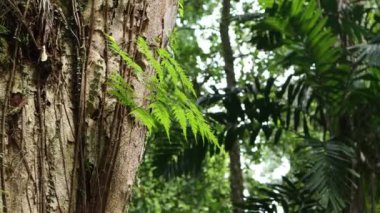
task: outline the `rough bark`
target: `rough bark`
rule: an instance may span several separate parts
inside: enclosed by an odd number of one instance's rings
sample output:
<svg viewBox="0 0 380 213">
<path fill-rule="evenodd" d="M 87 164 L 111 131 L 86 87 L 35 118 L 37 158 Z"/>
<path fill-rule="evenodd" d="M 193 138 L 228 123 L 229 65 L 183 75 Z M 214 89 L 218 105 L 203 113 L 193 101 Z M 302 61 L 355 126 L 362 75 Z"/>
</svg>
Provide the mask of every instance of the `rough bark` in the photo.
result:
<svg viewBox="0 0 380 213">
<path fill-rule="evenodd" d="M 230 19 L 230 14 L 231 4 L 230 0 L 222 0 L 222 12 L 220 28 L 220 32 L 222 44 L 222 50 L 224 62 L 224 68 L 226 76 L 227 84 L 227 89 L 232 89 L 236 86 L 236 82 L 234 70 L 234 64 L 233 51 L 231 46 L 229 33 Z M 243 179 L 240 158 L 240 144 L 238 140 L 237 140 L 227 142 L 232 145 L 229 151 L 230 163 L 229 165 L 230 169 L 230 181 L 231 197 L 231 201 L 233 205 L 233 213 L 240 213 L 244 211 L 239 207 L 243 202 Z M 236 126 L 237 120 L 230 125 Z"/>
<path fill-rule="evenodd" d="M 21 2 L 14 0 L 0 1 L 0 21 L 10 32 L 0 35 L 0 45 L 9 47 L 0 51 L 0 56 L 4 53 L 10 57 L 0 57 L 0 80 L 1 125 L 0 168 L 3 212 L 123 212 L 131 196 L 131 189 L 144 150 L 145 128 L 128 115 L 128 109 L 118 104 L 116 100 L 107 93 L 107 78 L 111 72 L 120 72 L 135 90 L 137 95 L 136 102 L 141 106 L 147 106 L 144 98 L 149 91 L 138 81 L 120 59 L 107 49 L 104 33 L 111 34 L 137 62 L 146 67 L 145 71 L 153 75 L 154 71 L 141 58 L 136 51 L 135 40 L 141 35 L 153 46 L 164 46 L 174 25 L 177 7 L 177 0 L 100 0 L 78 1 L 29 0 Z M 46 46 L 48 61 L 43 63 L 40 59 L 42 46 Z"/>
</svg>

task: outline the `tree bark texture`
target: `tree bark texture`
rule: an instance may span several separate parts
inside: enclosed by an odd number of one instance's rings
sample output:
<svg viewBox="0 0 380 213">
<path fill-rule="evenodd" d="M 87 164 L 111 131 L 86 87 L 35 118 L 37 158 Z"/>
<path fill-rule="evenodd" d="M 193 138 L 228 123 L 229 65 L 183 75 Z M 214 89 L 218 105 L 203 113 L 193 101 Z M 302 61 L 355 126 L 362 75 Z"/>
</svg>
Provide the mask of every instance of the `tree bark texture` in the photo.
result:
<svg viewBox="0 0 380 213">
<path fill-rule="evenodd" d="M 109 51 L 104 34 L 112 35 L 125 51 L 149 73 L 154 76 L 154 72 L 136 51 L 136 39 L 140 36 L 146 39 L 151 46 L 164 47 L 171 31 L 174 26 L 177 9 L 177 0 L 91 0 L 87 1 L 71 0 L 1 0 L 0 5 L 0 22 L 9 32 L 0 33 L 0 84 L 1 124 L 0 167 L 1 203 L 3 212 L 124 212 L 131 195 L 131 190 L 144 149 L 145 128 L 130 116 L 126 107 L 122 106 L 107 93 L 107 79 L 111 72 L 119 72 L 134 89 L 137 97 L 135 101 L 141 106 L 147 106 L 145 98 L 149 92 L 134 76 L 130 69 L 114 53 Z M 48 61 L 42 61 L 41 52 L 45 45 Z"/>
<path fill-rule="evenodd" d="M 222 0 L 222 11 L 220 27 L 220 32 L 222 44 L 222 53 L 224 61 L 224 68 L 226 76 L 227 84 L 227 89 L 231 90 L 236 86 L 236 82 L 234 68 L 234 64 L 233 51 L 231 45 L 229 33 L 229 29 L 231 18 L 230 12 L 231 8 L 231 0 Z M 233 205 L 233 213 L 240 213 L 244 211 L 239 207 L 243 202 L 243 178 L 241 166 L 240 155 L 240 142 L 236 139 L 233 141 L 228 141 L 231 145 L 229 152 L 230 164 L 229 162 L 230 172 L 230 181 L 231 197 L 231 201 Z M 237 124 L 237 117 L 234 124 L 233 122 L 231 128 L 235 128 Z M 233 112 L 228 112 L 226 113 L 230 114 Z"/>
</svg>

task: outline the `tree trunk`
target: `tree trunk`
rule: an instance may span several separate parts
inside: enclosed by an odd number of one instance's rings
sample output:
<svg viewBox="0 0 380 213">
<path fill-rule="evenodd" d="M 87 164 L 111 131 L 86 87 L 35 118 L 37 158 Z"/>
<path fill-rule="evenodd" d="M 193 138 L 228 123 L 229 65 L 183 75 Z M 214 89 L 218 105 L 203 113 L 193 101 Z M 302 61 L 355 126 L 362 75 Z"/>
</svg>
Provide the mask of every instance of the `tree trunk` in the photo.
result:
<svg viewBox="0 0 380 213">
<path fill-rule="evenodd" d="M 224 68 L 226 76 L 227 84 L 227 88 L 231 90 L 236 86 L 236 82 L 234 68 L 234 64 L 233 51 L 231 46 L 229 33 L 230 19 L 230 14 L 231 4 L 230 0 L 222 0 L 222 11 L 220 28 L 220 32 L 222 44 L 222 53 L 225 65 L 224 64 Z M 241 166 L 240 155 L 240 142 L 236 139 L 233 141 L 227 141 L 232 145 L 229 151 L 230 163 L 229 165 L 230 169 L 230 181 L 231 197 L 231 201 L 233 205 L 233 213 L 240 213 L 244 211 L 238 206 L 243 204 L 243 178 Z M 237 124 L 237 117 L 235 122 L 231 128 L 235 128 Z M 228 114 L 232 114 L 232 112 L 227 112 Z"/>
<path fill-rule="evenodd" d="M 9 0 L 1 0 L 0 5 L 0 24 L 7 28 L 9 32 L 0 32 L 0 87 L 1 119 L 0 174 L 3 212 L 123 212 L 131 196 L 131 190 L 144 149 L 145 128 L 128 115 L 128 109 L 122 106 L 107 93 L 107 79 L 111 72 L 119 72 L 134 89 L 137 95 L 136 102 L 141 106 L 147 106 L 145 97 L 149 91 L 131 74 L 131 70 L 121 62 L 120 58 L 108 50 L 104 33 L 112 35 L 119 44 L 141 65 L 147 67 L 145 71 L 153 75 L 153 71 L 141 58 L 137 52 L 135 42 L 138 36 L 142 36 L 153 46 L 164 46 L 175 23 L 177 0 L 91 0 L 87 1 L 71 0 L 27 0 L 23 1 Z M 47 58 L 42 54 L 45 45 Z"/>
<path fill-rule="evenodd" d="M 351 160 L 351 169 L 358 172 L 360 174 L 360 178 L 356 178 L 355 175 L 350 174 L 349 178 L 353 180 L 350 186 L 350 195 L 347 206 L 343 210 L 343 212 L 350 213 L 358 213 L 367 212 L 366 203 L 366 195 L 365 184 L 362 179 L 364 174 L 361 174 L 360 168 L 364 166 L 360 166 L 361 162 L 360 157 L 360 147 L 356 145 L 355 156 L 356 158 Z M 345 141 L 355 141 L 360 143 L 359 140 L 352 140 L 352 138 L 355 138 L 355 131 L 353 131 L 352 122 L 352 117 L 345 113 L 338 117 L 338 123 L 336 128 L 332 128 L 330 132 L 331 135 L 336 135 L 336 137 Z M 344 15 L 345 9 L 350 4 L 350 0 L 336 0 L 338 20 L 342 29 L 343 25 L 342 20 Z M 354 44 L 349 40 L 349 36 L 342 31 L 339 36 L 339 40 L 342 46 L 346 49 Z M 349 58 L 346 59 L 350 60 Z"/>
</svg>

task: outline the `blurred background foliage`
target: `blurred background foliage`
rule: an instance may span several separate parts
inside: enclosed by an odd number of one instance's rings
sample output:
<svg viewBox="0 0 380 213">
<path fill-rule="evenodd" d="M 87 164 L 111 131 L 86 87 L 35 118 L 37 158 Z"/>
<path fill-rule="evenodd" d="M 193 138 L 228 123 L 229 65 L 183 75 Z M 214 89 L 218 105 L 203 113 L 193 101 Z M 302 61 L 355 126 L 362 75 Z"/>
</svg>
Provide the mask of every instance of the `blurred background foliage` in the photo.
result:
<svg viewBox="0 0 380 213">
<path fill-rule="evenodd" d="M 147 148 L 137 182 L 130 212 L 331 212 L 380 212 L 378 174 L 380 163 L 380 110 L 379 64 L 380 58 L 380 17 L 378 0 L 359 1 L 319 0 L 231 0 L 230 23 L 230 38 L 233 51 L 235 75 L 238 84 L 234 87 L 226 89 L 226 79 L 222 54 L 223 43 L 220 38 L 221 9 L 228 0 L 183 0 L 183 16 L 178 18 L 176 31 L 171 36 L 170 51 L 191 78 L 198 97 L 198 102 L 224 149 L 219 150 L 209 143 L 204 143 L 198 138 L 188 138 L 187 142 L 180 137 L 181 131 L 179 127 L 171 129 L 173 137 L 168 142 L 164 130 L 155 132 L 147 141 Z M 230 141 L 238 141 L 241 146 L 240 150 L 241 168 L 244 180 L 244 202 L 231 204 L 230 173 L 227 155 L 231 146 Z"/>
</svg>

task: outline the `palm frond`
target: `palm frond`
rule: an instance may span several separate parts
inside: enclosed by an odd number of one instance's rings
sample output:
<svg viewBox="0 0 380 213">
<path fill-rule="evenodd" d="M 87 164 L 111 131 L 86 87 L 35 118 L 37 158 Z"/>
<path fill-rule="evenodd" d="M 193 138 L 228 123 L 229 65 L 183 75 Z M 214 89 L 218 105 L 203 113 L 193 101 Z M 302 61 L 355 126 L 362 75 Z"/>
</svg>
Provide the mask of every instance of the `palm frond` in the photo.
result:
<svg viewBox="0 0 380 213">
<path fill-rule="evenodd" d="M 296 178 L 291 179 L 287 177 L 282 177 L 282 183 L 276 184 L 271 184 L 261 185 L 255 188 L 255 191 L 253 191 L 251 196 L 247 197 L 242 207 L 245 210 L 249 212 L 255 212 L 259 213 L 262 212 L 270 213 L 274 213 L 278 212 L 278 206 L 281 206 L 284 213 L 303 212 L 309 212 L 322 213 L 327 212 L 327 209 L 320 205 L 319 201 L 315 197 L 314 192 L 307 189 L 304 189 L 304 185 L 300 179 Z"/>
<path fill-rule="evenodd" d="M 354 182 L 353 177 L 358 177 L 358 175 L 351 167 L 352 163 L 351 159 L 354 159 L 354 150 L 350 147 L 341 142 L 334 140 L 323 142 L 316 139 L 306 138 L 305 139 L 310 149 L 308 158 L 310 162 L 310 168 L 305 177 L 306 188 L 311 191 L 316 192 L 321 199 L 320 202 L 322 206 L 335 212 L 338 212 L 345 207 L 347 200 L 347 195 L 351 186 Z"/>
</svg>

